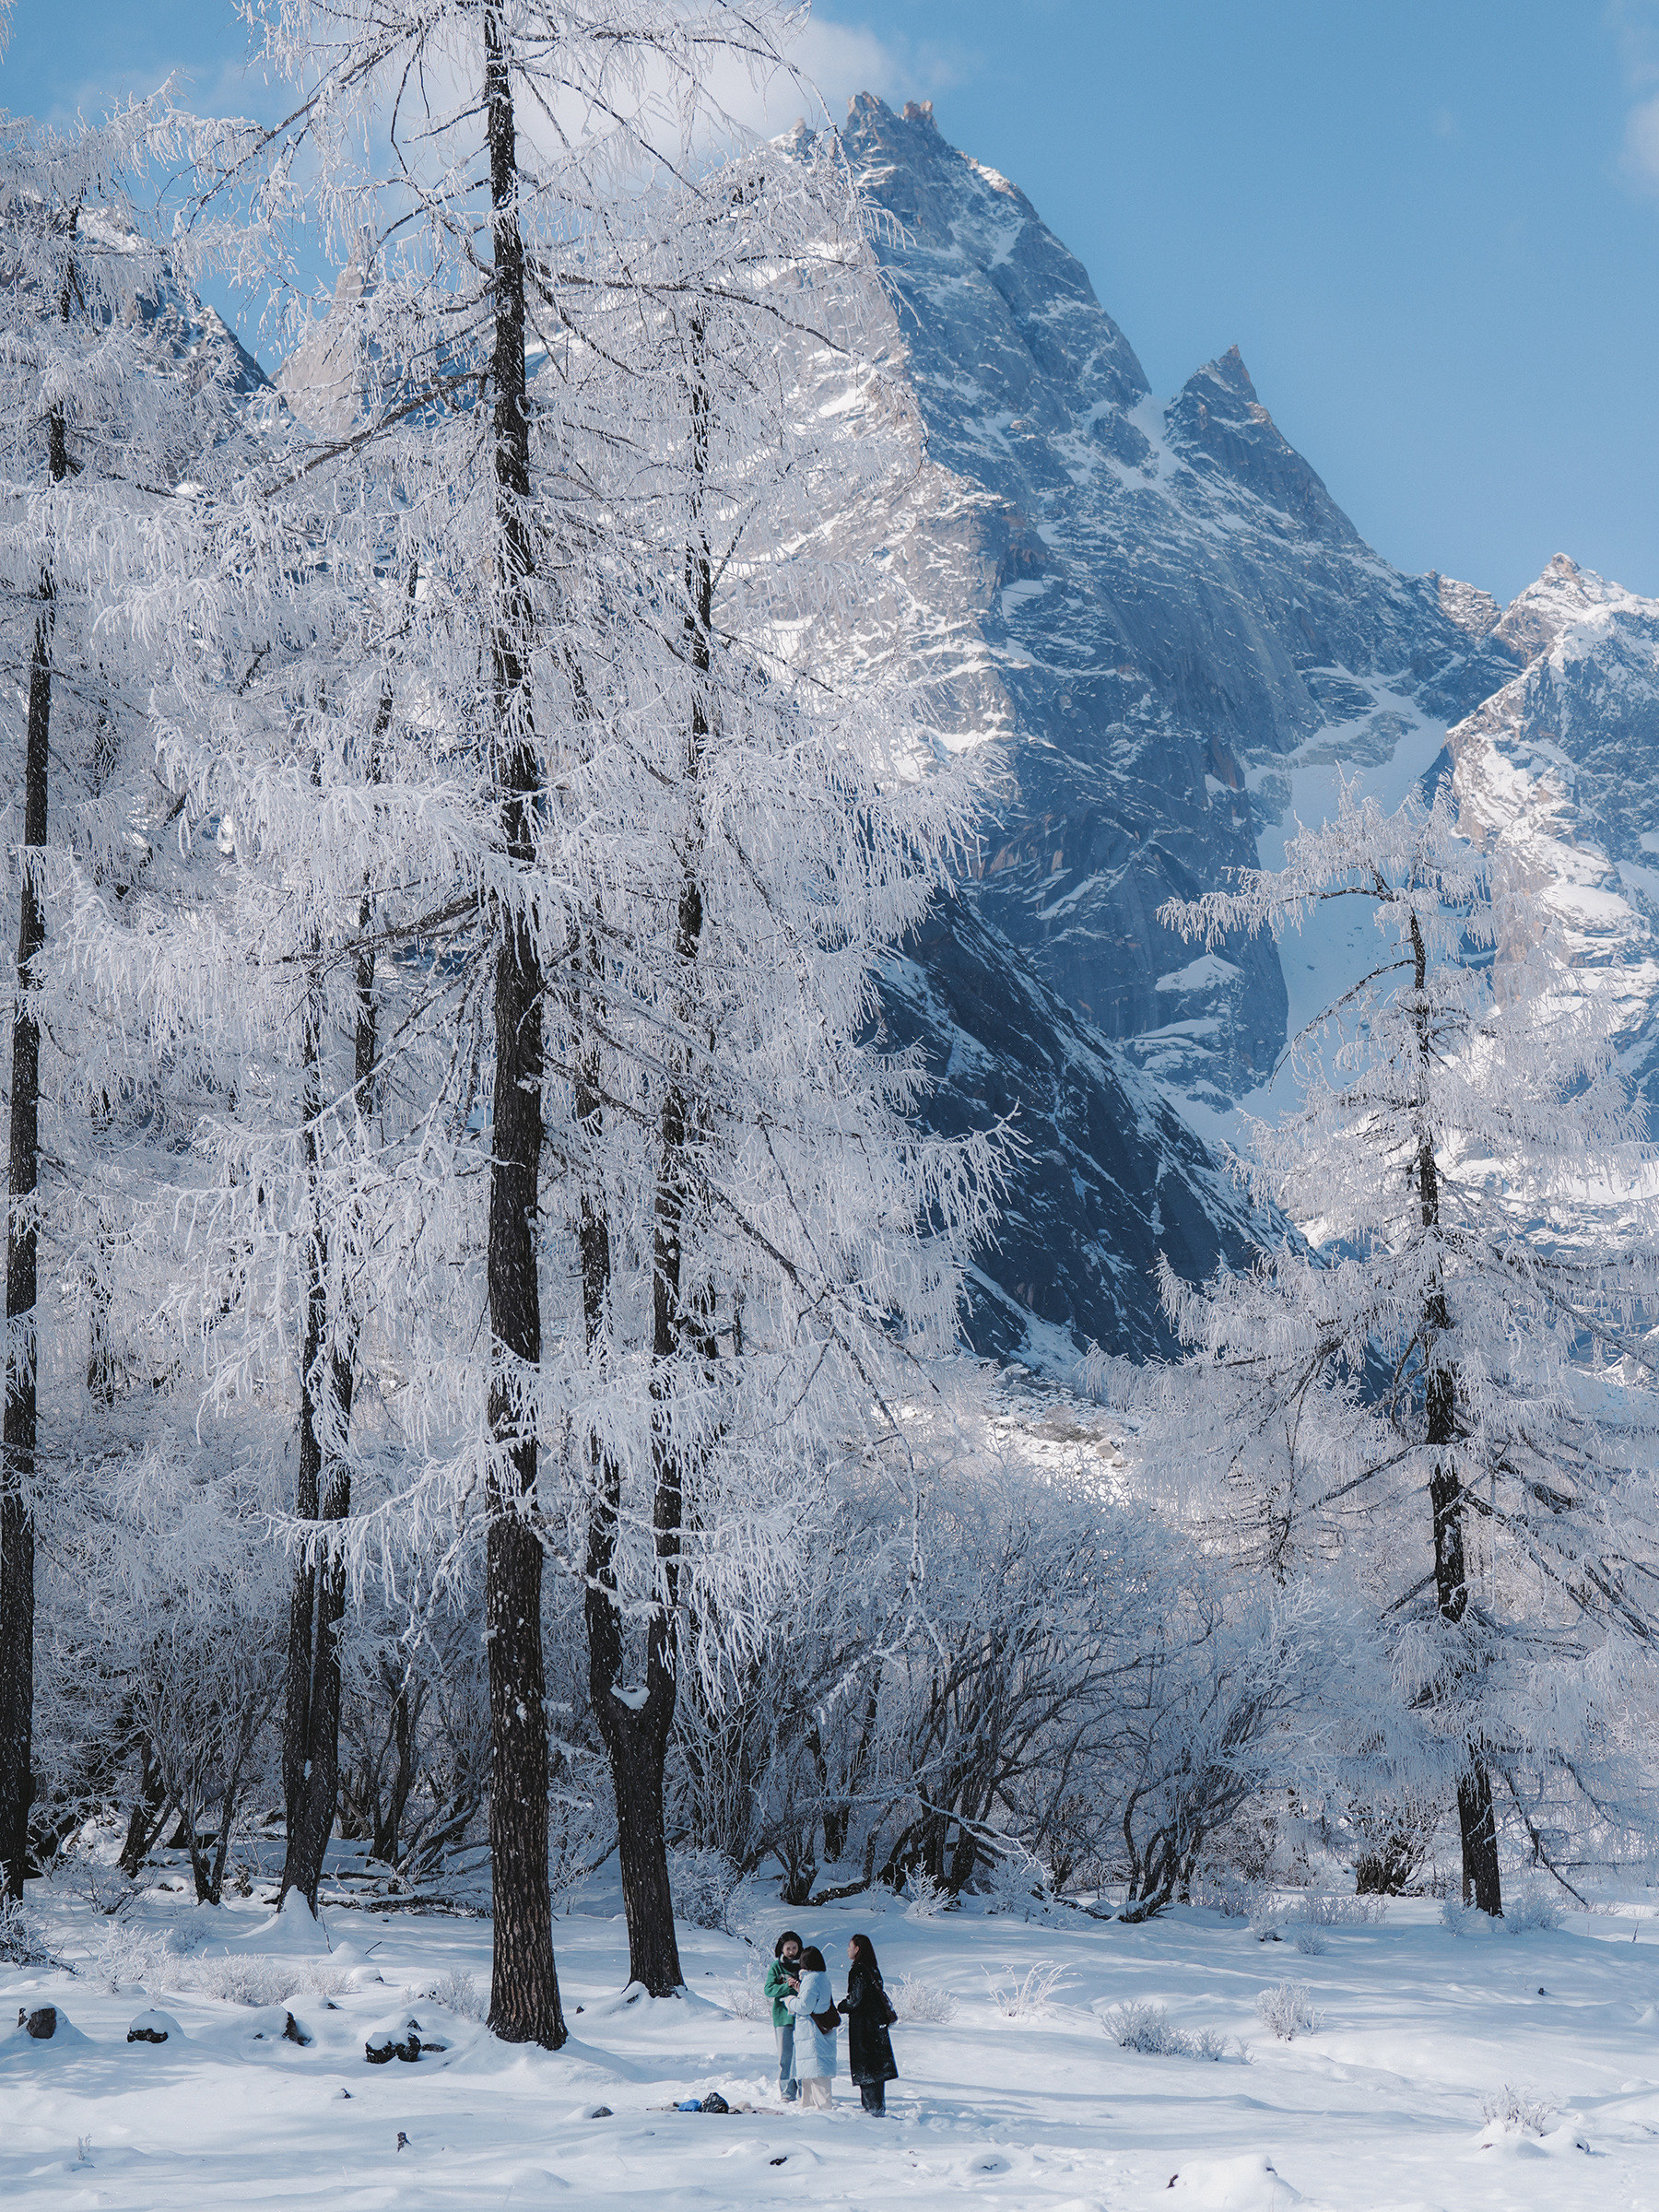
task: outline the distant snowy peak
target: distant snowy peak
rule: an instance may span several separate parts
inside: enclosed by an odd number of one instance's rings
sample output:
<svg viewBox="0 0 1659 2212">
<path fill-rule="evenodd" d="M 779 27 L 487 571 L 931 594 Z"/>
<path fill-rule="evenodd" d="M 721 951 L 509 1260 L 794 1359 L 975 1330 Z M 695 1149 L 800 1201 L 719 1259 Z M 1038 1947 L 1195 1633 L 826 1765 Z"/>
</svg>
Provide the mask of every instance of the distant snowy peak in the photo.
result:
<svg viewBox="0 0 1659 2212">
<path fill-rule="evenodd" d="M 1521 854 L 1538 874 L 1543 898 L 1565 924 L 1576 959 L 1606 973 L 1605 986 L 1617 994 L 1626 1070 L 1650 1097 L 1659 1095 L 1659 967 L 1654 959 L 1659 913 L 1659 601 L 1642 598 L 1558 555 L 1505 612 L 1496 629 L 1527 665 L 1449 733 L 1456 794 L 1465 828 L 1482 842 L 1496 841 Z"/>
<path fill-rule="evenodd" d="M 1637 604 L 1622 587 L 1580 568 L 1566 554 L 1557 553 L 1535 582 L 1516 596 L 1495 627 L 1498 634 L 1522 662 L 1529 662 L 1549 650 L 1567 630 L 1599 610 Z"/>
</svg>

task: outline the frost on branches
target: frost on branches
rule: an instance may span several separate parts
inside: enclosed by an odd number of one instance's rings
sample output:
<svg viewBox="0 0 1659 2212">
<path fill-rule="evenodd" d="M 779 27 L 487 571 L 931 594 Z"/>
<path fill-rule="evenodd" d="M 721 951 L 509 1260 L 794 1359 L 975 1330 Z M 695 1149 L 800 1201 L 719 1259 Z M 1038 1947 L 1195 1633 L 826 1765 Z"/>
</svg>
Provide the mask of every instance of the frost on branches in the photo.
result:
<svg viewBox="0 0 1659 2212">
<path fill-rule="evenodd" d="M 1659 1433 L 1653 1165 L 1596 1015 L 1594 979 L 1567 972 L 1550 915 L 1524 877 L 1457 836 L 1446 794 L 1390 815 L 1348 791 L 1336 819 L 1289 842 L 1283 869 L 1165 913 L 1189 937 L 1213 942 L 1226 930 L 1299 928 L 1328 900 L 1364 900 L 1374 909 L 1377 964 L 1293 1044 L 1300 1110 L 1256 1137 L 1263 1190 L 1298 1224 L 1254 1268 L 1191 1291 L 1166 1272 L 1163 1294 L 1194 1363 L 1173 1380 L 1186 1464 L 1201 1468 L 1199 1495 L 1246 1561 L 1282 1580 L 1304 1571 L 1338 1576 L 1389 1630 L 1400 1713 L 1368 1742 L 1384 1785 L 1405 1799 L 1424 1764 L 1456 1781 L 1465 1895 L 1488 1913 L 1501 1911 L 1496 1823 L 1502 1792 L 1541 1858 L 1561 1805 L 1615 1832 L 1641 1816 L 1633 1773 L 1659 1594 L 1659 1511 L 1651 1473 Z"/>
<path fill-rule="evenodd" d="M 871 1042 L 874 965 L 938 896 L 972 796 L 959 776 L 922 772 L 908 705 L 873 671 L 829 667 L 811 642 L 850 594 L 818 540 L 822 507 L 890 474 L 881 392 L 856 370 L 860 324 L 877 276 L 836 149 L 712 158 L 706 74 L 720 50 L 773 67 L 785 10 L 614 8 L 574 28 L 562 11 L 272 7 L 261 20 L 300 101 L 283 133 L 222 132 L 204 197 L 203 240 L 280 276 L 297 170 L 357 283 L 323 391 L 209 516 L 210 545 L 157 720 L 170 782 L 218 827 L 224 867 L 157 923 L 146 954 L 152 1043 L 247 1064 L 207 1114 L 193 1305 L 219 1403 L 285 1371 L 298 1381 L 298 1469 L 285 1752 L 292 1887 L 312 1897 L 335 1791 L 335 1631 L 350 1584 L 414 1559 L 426 1583 L 453 1582 L 481 1546 L 492 1744 L 493 2026 L 510 2040 L 562 2041 L 548 1897 L 544 1562 L 578 1595 L 618 1821 L 633 1977 L 658 1994 L 679 1983 L 665 1841 L 665 1757 L 682 1681 L 712 1694 L 759 1644 L 820 1509 L 830 1465 L 954 1338 L 962 1264 L 989 1217 L 995 1147 L 919 1138 L 905 1122 L 917 1076 Z M 853 406 L 826 420 L 802 398 L 820 355 L 852 363 Z"/>
<path fill-rule="evenodd" d="M 0 249 L 6 267 L 0 342 L 0 597 L 11 679 L 22 708 L 7 843 L 20 853 L 16 883 L 17 989 L 11 1027 L 4 1465 L 0 1474 L 0 1867 L 14 1896 L 24 1880 L 31 1796 L 32 1645 L 41 1375 L 62 1367 L 63 1324 L 86 1322 L 89 1382 L 104 1386 L 102 1323 L 119 1205 L 119 1124 L 128 1103 L 117 1038 L 85 1018 L 66 983 L 54 938 L 80 880 L 95 879 L 117 899 L 144 873 L 167 807 L 151 769 L 146 714 L 154 641 L 143 599 L 150 547 L 171 535 L 190 503 L 189 476 L 213 465 L 232 396 L 220 362 L 175 346 L 178 294 L 168 253 L 138 228 L 125 190 L 147 163 L 188 155 L 189 131 L 163 95 L 118 113 L 101 127 L 61 134 L 0 116 Z M 68 1273 L 69 1299 L 41 1301 L 42 1238 L 49 1277 Z"/>
</svg>

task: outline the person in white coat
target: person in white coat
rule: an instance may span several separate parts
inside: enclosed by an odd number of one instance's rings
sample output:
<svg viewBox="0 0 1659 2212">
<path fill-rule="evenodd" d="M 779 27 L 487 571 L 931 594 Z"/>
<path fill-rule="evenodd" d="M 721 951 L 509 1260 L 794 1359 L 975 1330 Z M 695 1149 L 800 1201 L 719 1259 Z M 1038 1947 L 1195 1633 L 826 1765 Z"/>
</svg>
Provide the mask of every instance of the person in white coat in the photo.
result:
<svg viewBox="0 0 1659 2212">
<path fill-rule="evenodd" d="M 796 2019 L 794 2051 L 794 2073 L 801 2085 L 801 2107 L 829 2108 L 832 2101 L 830 2084 L 836 2065 L 836 2030 L 839 2019 L 823 1954 L 817 1947 L 808 1947 L 801 1953 L 799 1991 L 784 1999 L 787 2009 Z M 829 2024 L 820 2028 L 819 2019 Z"/>
</svg>

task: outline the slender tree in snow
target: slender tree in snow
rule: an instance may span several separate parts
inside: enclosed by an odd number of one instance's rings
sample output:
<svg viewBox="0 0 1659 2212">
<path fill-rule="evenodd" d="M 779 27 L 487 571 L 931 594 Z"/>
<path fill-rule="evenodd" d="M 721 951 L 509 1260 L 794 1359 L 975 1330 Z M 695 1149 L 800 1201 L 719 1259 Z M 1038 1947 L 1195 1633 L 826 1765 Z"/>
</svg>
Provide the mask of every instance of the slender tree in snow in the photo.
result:
<svg viewBox="0 0 1659 2212">
<path fill-rule="evenodd" d="M 1246 1554 L 1280 1576 L 1341 1549 L 1363 1570 L 1394 1638 L 1399 1678 L 1455 1784 L 1466 1897 L 1488 1913 L 1501 1911 L 1495 1784 L 1506 1790 L 1540 1853 L 1546 1806 L 1575 1796 L 1581 1815 L 1617 1824 L 1625 1811 L 1605 1728 L 1623 1673 L 1651 1666 L 1659 1623 L 1659 1507 L 1652 1477 L 1659 1431 L 1653 1324 L 1659 1263 L 1646 1188 L 1650 1159 L 1594 1011 L 1594 980 L 1568 972 L 1546 909 L 1502 855 L 1483 855 L 1458 836 L 1448 794 L 1390 814 L 1346 791 L 1335 820 L 1290 841 L 1282 869 L 1166 912 L 1187 935 L 1215 942 L 1227 929 L 1296 928 L 1335 899 L 1373 908 L 1380 959 L 1294 1046 L 1301 1108 L 1256 1137 L 1264 1185 L 1311 1241 L 1281 1242 L 1253 1270 L 1187 1290 L 1167 1273 L 1163 1288 L 1214 1424 L 1206 1432 L 1184 1396 L 1182 1459 L 1209 1468 Z"/>
<path fill-rule="evenodd" d="M 65 135 L 9 118 L 0 122 L 0 253 L 6 257 L 4 368 L 0 368 L 0 545 L 22 723 L 17 777 L 21 853 L 9 1108 L 6 1409 L 0 1492 L 0 1864 L 14 1892 L 23 1880 L 29 1830 L 34 1521 L 39 1498 L 42 1101 L 63 1104 L 78 1087 L 87 1108 L 108 1114 L 107 1056 L 47 1065 L 41 1017 L 53 873 L 46 847 L 114 882 L 131 876 L 148 808 L 126 805 L 132 732 L 144 724 L 144 642 L 130 610 L 146 580 L 147 538 L 165 528 L 185 465 L 210 466 L 224 400 L 205 363 L 170 350 L 170 312 L 178 306 L 167 257 L 137 229 L 124 189 L 149 156 L 177 150 L 183 130 L 162 97 Z"/>
</svg>

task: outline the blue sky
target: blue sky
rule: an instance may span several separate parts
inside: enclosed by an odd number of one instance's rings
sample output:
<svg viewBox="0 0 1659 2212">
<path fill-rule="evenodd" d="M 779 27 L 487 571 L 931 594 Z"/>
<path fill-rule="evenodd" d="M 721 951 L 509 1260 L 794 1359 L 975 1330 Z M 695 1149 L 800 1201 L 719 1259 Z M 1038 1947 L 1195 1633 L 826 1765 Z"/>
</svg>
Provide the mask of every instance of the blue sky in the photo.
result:
<svg viewBox="0 0 1659 2212">
<path fill-rule="evenodd" d="M 1236 341 L 1265 403 L 1372 544 L 1405 569 L 1440 568 L 1509 597 L 1559 549 L 1641 592 L 1659 589 L 1659 0 L 819 0 L 805 54 L 832 106 L 865 86 L 893 100 L 931 96 L 945 135 L 1016 180 L 1085 265 L 1162 394 Z M 246 39 L 228 0 L 78 1 L 72 15 L 23 0 L 0 76 L 0 101 L 14 112 L 60 115 L 184 69 L 193 104 L 245 110 L 268 104 L 240 71 Z"/>
</svg>

